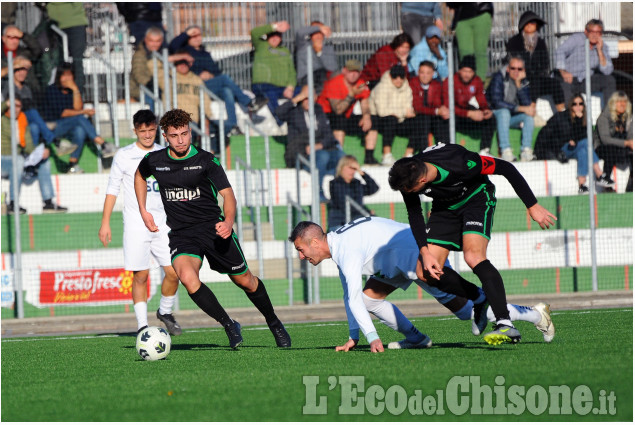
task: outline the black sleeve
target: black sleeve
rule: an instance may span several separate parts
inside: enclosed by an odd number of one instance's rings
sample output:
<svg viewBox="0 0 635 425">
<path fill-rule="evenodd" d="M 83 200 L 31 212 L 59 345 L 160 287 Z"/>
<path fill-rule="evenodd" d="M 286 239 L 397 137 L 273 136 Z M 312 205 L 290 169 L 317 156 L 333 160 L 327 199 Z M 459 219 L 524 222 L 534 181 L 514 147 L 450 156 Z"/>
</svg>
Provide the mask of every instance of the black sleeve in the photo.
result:
<svg viewBox="0 0 635 425">
<path fill-rule="evenodd" d="M 224 189 L 231 187 L 227 176 L 218 159 L 212 155 L 212 160 L 207 166 L 207 177 L 209 178 L 210 182 L 216 191 L 219 192 Z"/>
<path fill-rule="evenodd" d="M 145 154 L 147 155 L 140 161 L 138 168 L 138 170 L 143 178 L 146 179 L 152 175 L 152 173 L 150 169 L 150 165 L 149 160 L 148 158 L 149 154 Z"/>
<path fill-rule="evenodd" d="M 330 194 L 331 200 L 330 204 L 331 208 L 337 209 L 343 211 L 345 210 L 345 199 L 346 195 L 349 195 L 349 185 L 345 183 L 343 179 L 339 178 L 334 178 L 329 184 Z"/>
<path fill-rule="evenodd" d="M 377 192 L 379 189 L 379 187 L 372 177 L 366 173 L 363 173 L 365 174 L 361 176 L 365 183 L 364 188 L 363 186 L 364 192 L 364 196 L 368 196 L 373 194 Z"/>
<path fill-rule="evenodd" d="M 527 208 L 529 208 L 538 203 L 538 202 L 527 182 L 524 178 L 512 163 L 496 158 L 494 158 L 495 164 L 495 169 L 493 173 L 494 174 L 500 175 L 506 178 L 512 186 L 516 193 Z"/>
<path fill-rule="evenodd" d="M 411 193 L 407 193 L 401 192 L 406 206 L 410 227 L 419 249 L 427 245 L 426 230 L 426 224 L 421 206 L 419 195 Z"/>
</svg>

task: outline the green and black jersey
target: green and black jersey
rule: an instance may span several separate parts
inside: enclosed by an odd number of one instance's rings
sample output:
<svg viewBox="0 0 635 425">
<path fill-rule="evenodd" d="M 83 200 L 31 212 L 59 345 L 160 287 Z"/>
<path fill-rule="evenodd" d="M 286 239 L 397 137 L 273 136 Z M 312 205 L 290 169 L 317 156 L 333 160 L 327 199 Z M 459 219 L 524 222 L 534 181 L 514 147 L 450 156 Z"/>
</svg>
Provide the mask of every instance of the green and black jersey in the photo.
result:
<svg viewBox="0 0 635 425">
<path fill-rule="evenodd" d="M 173 230 L 178 230 L 205 223 L 216 224 L 224 219 L 217 200 L 218 192 L 231 186 L 224 170 L 219 161 L 213 154 L 191 146 L 188 155 L 179 159 L 171 155 L 168 149 L 148 153 L 140 163 L 138 169 L 142 177 L 147 178 L 153 175 L 158 184 L 167 219 L 168 226 Z"/>
<path fill-rule="evenodd" d="M 470 200 L 482 191 L 487 190 L 493 193 L 494 186 L 487 175 L 495 174 L 504 176 L 510 183 L 527 208 L 533 206 L 537 201 L 527 182 L 513 165 L 506 161 L 488 156 L 481 156 L 477 153 L 470 151 L 459 145 L 440 143 L 421 152 L 413 157 L 417 160 L 431 164 L 439 171 L 435 180 L 426 184 L 419 193 L 402 193 L 407 210 L 410 225 L 419 247 L 427 245 L 426 234 L 426 225 L 422 213 L 421 203 L 419 195 L 425 195 L 432 198 L 432 212 L 446 210 L 456 210 L 471 205 Z"/>
</svg>

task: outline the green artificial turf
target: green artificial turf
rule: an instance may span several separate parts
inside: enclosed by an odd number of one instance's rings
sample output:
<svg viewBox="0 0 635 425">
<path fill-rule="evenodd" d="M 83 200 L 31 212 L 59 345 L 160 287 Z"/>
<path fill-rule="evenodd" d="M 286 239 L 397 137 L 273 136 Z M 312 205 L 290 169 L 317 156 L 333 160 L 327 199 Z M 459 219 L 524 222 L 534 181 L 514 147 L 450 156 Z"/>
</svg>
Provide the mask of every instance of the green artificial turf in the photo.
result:
<svg viewBox="0 0 635 425">
<path fill-rule="evenodd" d="M 237 351 L 229 350 L 224 332 L 218 328 L 186 331 L 173 339 L 171 352 L 165 361 L 145 362 L 136 354 L 134 334 L 2 339 L 2 421 L 139 421 L 143 422 L 202 421 L 621 421 L 633 422 L 633 371 L 632 308 L 554 312 L 556 336 L 550 345 L 543 342 L 542 334 L 529 323 L 515 322 L 524 337 L 519 344 L 493 347 L 471 334 L 469 323 L 448 317 L 418 318 L 412 322 L 431 337 L 434 345 L 427 350 L 388 350 L 383 353 L 371 353 L 364 339 L 356 352 L 334 352 L 334 346 L 344 343 L 348 337 L 346 322 L 286 325 L 294 343 L 291 349 L 277 349 L 267 327 L 248 327 L 243 330 L 244 343 Z M 383 343 L 401 339 L 401 335 L 377 323 L 378 331 Z M 572 396 L 553 398 L 557 391 Z M 584 399 L 588 388 L 590 401 Z"/>
</svg>

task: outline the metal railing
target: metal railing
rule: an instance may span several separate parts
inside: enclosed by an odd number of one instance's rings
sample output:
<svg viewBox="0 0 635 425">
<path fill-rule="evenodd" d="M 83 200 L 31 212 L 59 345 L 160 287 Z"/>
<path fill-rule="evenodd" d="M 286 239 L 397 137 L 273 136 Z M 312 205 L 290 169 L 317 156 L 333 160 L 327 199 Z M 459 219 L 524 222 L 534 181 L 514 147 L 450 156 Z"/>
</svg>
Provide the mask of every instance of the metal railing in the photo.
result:
<svg viewBox="0 0 635 425">
<path fill-rule="evenodd" d="M 260 170 L 255 170 L 245 161 L 238 157 L 235 161 L 235 167 L 237 174 L 237 178 L 240 180 L 242 174 L 242 184 L 237 184 L 238 188 L 242 187 L 245 201 L 245 205 L 250 207 L 251 211 L 252 221 L 254 227 L 257 249 L 257 257 L 259 268 L 259 275 L 263 278 L 265 277 L 263 253 L 263 244 L 261 214 L 261 202 L 259 194 L 267 190 L 263 186 L 263 182 L 260 174 Z M 242 215 L 242 205 L 239 201 L 240 196 L 236 196 L 237 200 L 237 235 L 242 244 L 244 240 L 244 231 Z"/>
<path fill-rule="evenodd" d="M 249 122 L 245 122 L 245 143 L 246 163 L 251 169 L 251 131 L 252 131 L 264 138 L 265 169 L 267 181 L 266 187 L 263 187 L 261 195 L 263 204 L 267 204 L 268 220 L 271 226 L 272 232 L 274 231 L 273 194 L 273 183 L 270 158 L 270 137 L 262 132 Z M 267 199 L 263 198 L 267 192 Z M 263 180 L 261 175 L 261 181 Z"/>
<path fill-rule="evenodd" d="M 293 263 L 296 253 L 295 248 L 291 242 L 287 240 L 285 242 L 285 254 L 287 266 L 288 289 L 289 297 L 289 305 L 293 305 L 293 276 L 295 272 L 300 272 L 306 280 L 305 293 L 305 300 L 307 304 L 313 304 L 315 299 L 319 300 L 319 290 L 320 286 L 319 279 L 319 266 L 313 268 L 307 260 L 302 262 L 300 270 L 294 269 Z M 307 211 L 298 203 L 293 201 L 288 194 L 287 203 L 287 234 L 290 235 L 294 227 L 300 220 L 294 219 L 294 212 L 299 215 L 302 220 L 311 220 L 311 213 Z"/>
<path fill-rule="evenodd" d="M 204 149 L 211 151 L 211 143 L 210 139 L 211 129 L 206 129 L 205 108 L 205 93 L 213 100 L 219 103 L 219 152 L 215 152 L 215 155 L 220 158 L 221 164 L 224 169 L 226 169 L 226 155 L 225 132 L 225 124 L 224 122 L 226 114 L 225 103 L 221 98 L 217 96 L 204 85 L 206 84 L 201 84 L 199 87 L 199 103 L 200 112 L 199 116 L 202 117 L 201 122 L 201 129 L 205 135 L 202 141 L 203 150 Z"/>
<path fill-rule="evenodd" d="M 363 216 L 368 217 L 370 216 L 369 212 L 352 198 L 348 195 L 345 195 L 345 223 L 349 223 L 352 219 L 351 209 L 353 208 Z"/>
<path fill-rule="evenodd" d="M 55 25 L 51 25 L 50 28 L 61 37 L 62 41 L 63 54 L 64 62 L 69 62 L 70 60 L 68 45 L 68 37 L 66 33 L 62 31 L 59 27 Z"/>
</svg>

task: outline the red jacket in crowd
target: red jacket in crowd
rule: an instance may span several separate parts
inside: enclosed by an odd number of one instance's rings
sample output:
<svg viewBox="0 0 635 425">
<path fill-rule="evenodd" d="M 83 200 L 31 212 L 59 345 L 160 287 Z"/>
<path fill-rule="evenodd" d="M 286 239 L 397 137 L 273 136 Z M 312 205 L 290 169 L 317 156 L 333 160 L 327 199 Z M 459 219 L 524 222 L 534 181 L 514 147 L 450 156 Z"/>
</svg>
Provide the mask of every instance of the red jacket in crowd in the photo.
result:
<svg viewBox="0 0 635 425">
<path fill-rule="evenodd" d="M 483 83 L 479 77 L 475 75 L 469 84 L 462 83 L 458 73 L 454 74 L 455 111 L 456 116 L 467 117 L 468 111 L 472 108 L 467 104 L 472 97 L 476 97 L 480 110 L 490 110 L 489 106 L 485 97 L 485 93 Z M 443 90 L 444 104 L 449 106 L 448 83 L 448 78 L 443 83 Z"/>
<path fill-rule="evenodd" d="M 393 66 L 400 63 L 400 61 L 395 54 L 393 49 L 388 45 L 384 45 L 373 54 L 366 63 L 361 73 L 361 78 L 366 81 L 379 81 L 383 74 Z M 407 78 L 409 75 L 408 66 L 406 65 L 404 68 Z"/>
<path fill-rule="evenodd" d="M 409 82 L 413 95 L 413 107 L 416 113 L 416 114 L 429 115 L 435 116 L 435 110 L 444 104 L 444 99 L 447 103 L 447 99 L 442 94 L 442 84 L 437 80 L 432 80 L 429 85 L 427 96 L 427 104 L 424 104 L 424 90 L 419 80 L 418 75 L 410 78 Z"/>
</svg>

